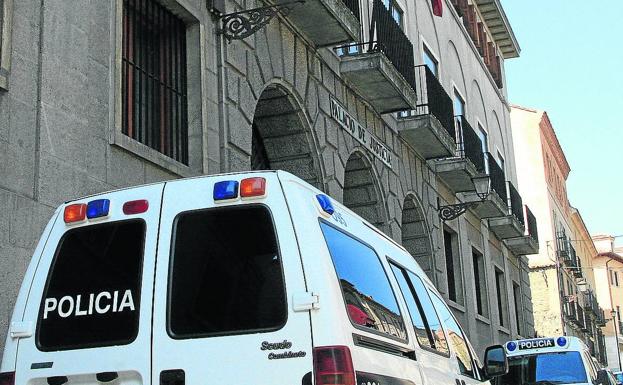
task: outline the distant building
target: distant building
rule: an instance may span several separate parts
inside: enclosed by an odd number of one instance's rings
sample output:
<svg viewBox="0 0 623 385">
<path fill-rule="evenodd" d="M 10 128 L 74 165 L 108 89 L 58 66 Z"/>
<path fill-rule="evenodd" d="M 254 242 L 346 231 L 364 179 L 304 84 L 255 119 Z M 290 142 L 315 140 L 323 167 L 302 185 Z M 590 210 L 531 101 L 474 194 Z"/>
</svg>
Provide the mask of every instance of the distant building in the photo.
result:
<svg viewBox="0 0 623 385">
<path fill-rule="evenodd" d="M 596 280 L 596 286 L 599 303 L 603 305 L 606 316 L 608 321 L 604 329 L 605 341 L 606 349 L 608 357 L 608 366 L 614 370 L 620 370 L 623 366 L 623 317 L 623 247 L 614 247 L 614 237 L 609 235 L 595 235 L 593 238 L 598 253 L 593 260 L 593 267 Z"/>
<path fill-rule="evenodd" d="M 529 256 L 530 282 L 533 295 L 535 330 L 539 336 L 567 335 L 579 337 L 590 347 L 593 355 L 605 365 L 604 338 L 601 329 L 605 322 L 604 315 L 595 295 L 595 278 L 592 268 L 593 257 L 598 255 L 587 229 L 578 210 L 571 206 L 567 196 L 566 181 L 570 171 L 570 167 L 546 112 L 513 105 L 511 116 L 519 189 L 524 200 L 535 212 L 541 244 L 540 253 Z"/>
</svg>

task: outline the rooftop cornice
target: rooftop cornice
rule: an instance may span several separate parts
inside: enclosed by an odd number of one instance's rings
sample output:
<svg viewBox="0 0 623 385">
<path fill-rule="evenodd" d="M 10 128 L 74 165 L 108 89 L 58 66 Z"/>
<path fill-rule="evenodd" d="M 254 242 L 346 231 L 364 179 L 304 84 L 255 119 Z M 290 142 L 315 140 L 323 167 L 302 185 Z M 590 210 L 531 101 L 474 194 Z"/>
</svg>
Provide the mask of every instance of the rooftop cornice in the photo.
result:
<svg viewBox="0 0 623 385">
<path fill-rule="evenodd" d="M 516 38 L 509 21 L 499 0 L 473 0 L 483 18 L 486 25 L 503 55 L 504 59 L 515 58 L 520 56 L 521 49 Z"/>
</svg>

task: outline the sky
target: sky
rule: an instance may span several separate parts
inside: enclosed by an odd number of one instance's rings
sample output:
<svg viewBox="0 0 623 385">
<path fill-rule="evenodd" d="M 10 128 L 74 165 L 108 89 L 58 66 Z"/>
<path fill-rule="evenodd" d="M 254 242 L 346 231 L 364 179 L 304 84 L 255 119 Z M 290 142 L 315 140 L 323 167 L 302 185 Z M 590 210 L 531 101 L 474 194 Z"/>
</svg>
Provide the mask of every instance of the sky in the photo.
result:
<svg viewBox="0 0 623 385">
<path fill-rule="evenodd" d="M 567 186 L 570 203 L 579 210 L 591 234 L 605 233 L 613 235 L 623 235 L 623 0 L 588 1 L 584 0 L 501 0 L 502 4 L 521 48 L 520 58 L 506 60 L 505 65 L 509 99 L 511 103 L 546 111 L 551 121 L 571 168 Z M 619 237 L 616 245 L 623 245 L 623 237 Z"/>
</svg>

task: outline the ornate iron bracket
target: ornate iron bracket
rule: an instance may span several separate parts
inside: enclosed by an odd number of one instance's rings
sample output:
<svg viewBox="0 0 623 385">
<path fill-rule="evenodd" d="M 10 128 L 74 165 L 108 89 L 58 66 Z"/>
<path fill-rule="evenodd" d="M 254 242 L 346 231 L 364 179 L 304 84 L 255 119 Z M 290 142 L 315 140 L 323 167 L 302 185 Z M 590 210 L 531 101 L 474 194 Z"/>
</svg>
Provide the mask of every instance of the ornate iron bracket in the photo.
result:
<svg viewBox="0 0 623 385">
<path fill-rule="evenodd" d="M 224 27 L 218 31 L 225 36 L 228 42 L 232 40 L 240 40 L 250 36 L 265 26 L 276 16 L 280 13 L 286 15 L 290 12 L 295 4 L 305 3 L 305 0 L 295 0 L 267 6 L 227 14 L 220 16 Z"/>
<path fill-rule="evenodd" d="M 438 212 L 439 212 L 439 216 L 443 221 L 452 220 L 457 218 L 461 215 L 467 211 L 467 209 L 471 207 L 480 202 L 468 202 L 466 203 L 462 203 L 443 206 L 440 206 Z"/>
</svg>

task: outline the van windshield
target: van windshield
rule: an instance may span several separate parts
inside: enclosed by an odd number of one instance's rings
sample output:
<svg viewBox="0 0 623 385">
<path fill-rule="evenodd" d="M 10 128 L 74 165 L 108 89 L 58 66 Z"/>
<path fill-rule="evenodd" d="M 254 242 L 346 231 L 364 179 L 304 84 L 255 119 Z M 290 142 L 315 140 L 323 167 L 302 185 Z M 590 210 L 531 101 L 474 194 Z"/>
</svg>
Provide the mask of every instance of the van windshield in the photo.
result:
<svg viewBox="0 0 623 385">
<path fill-rule="evenodd" d="M 138 332 L 140 289 L 145 231 L 145 223 L 141 220 L 132 220 L 99 224 L 80 227 L 67 231 L 59 243 L 49 274 L 40 309 L 36 341 L 39 348 L 44 351 L 62 350 L 126 344 L 134 340 Z"/>
<path fill-rule="evenodd" d="M 509 357 L 509 372 L 505 375 L 499 378 L 498 385 L 552 384 L 567 384 L 584 383 L 588 382 L 586 371 L 579 352 L 575 351 L 565 352 L 545 353 L 530 355 Z"/>
</svg>

